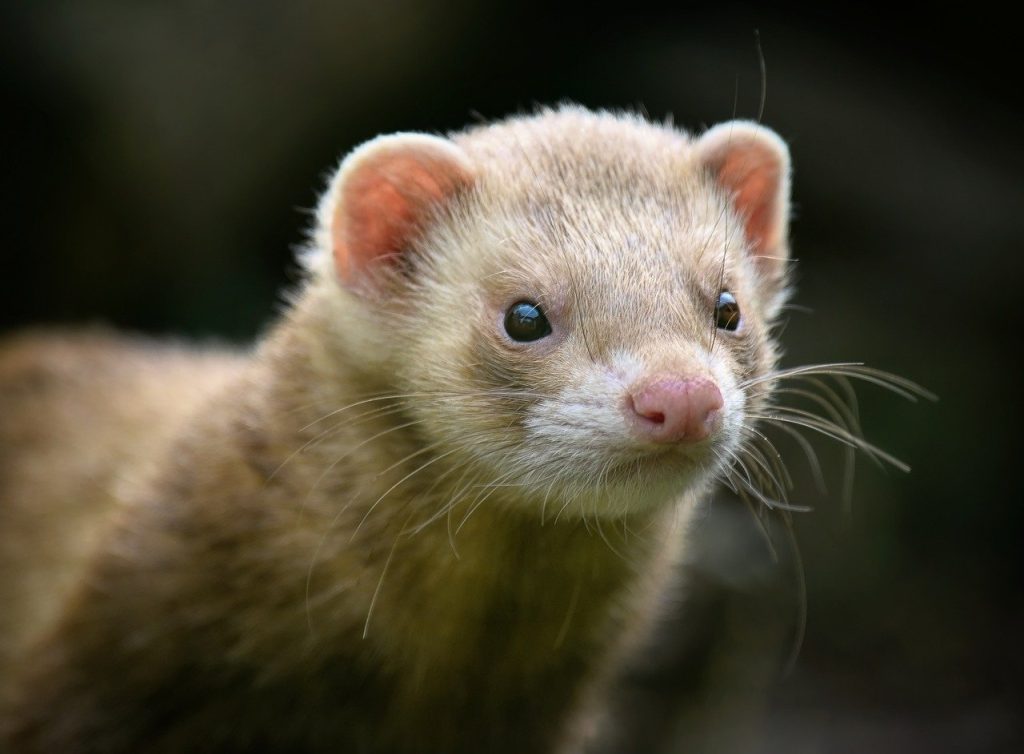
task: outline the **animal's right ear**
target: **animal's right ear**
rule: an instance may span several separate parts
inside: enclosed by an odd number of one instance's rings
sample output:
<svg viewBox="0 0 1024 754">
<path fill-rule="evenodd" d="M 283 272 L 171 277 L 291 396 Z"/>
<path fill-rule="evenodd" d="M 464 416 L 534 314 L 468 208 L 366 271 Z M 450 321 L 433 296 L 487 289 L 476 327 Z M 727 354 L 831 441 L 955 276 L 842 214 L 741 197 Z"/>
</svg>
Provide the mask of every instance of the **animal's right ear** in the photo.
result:
<svg viewBox="0 0 1024 754">
<path fill-rule="evenodd" d="M 360 287 L 376 279 L 379 272 L 399 263 L 432 218 L 456 194 L 472 185 L 472 169 L 466 154 L 451 141 L 440 137 L 415 133 L 401 133 L 376 138 L 358 147 L 344 159 L 319 207 L 318 214 L 322 237 L 330 247 L 336 274 L 345 286 Z"/>
</svg>

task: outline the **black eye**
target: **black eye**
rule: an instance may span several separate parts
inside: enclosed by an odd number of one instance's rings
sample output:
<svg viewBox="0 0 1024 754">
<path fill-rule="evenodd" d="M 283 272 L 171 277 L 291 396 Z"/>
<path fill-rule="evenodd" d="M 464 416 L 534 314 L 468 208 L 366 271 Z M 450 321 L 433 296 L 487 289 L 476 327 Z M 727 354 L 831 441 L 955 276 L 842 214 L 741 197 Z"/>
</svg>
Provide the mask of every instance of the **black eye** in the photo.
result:
<svg viewBox="0 0 1024 754">
<path fill-rule="evenodd" d="M 729 331 L 735 331 L 738 327 L 740 323 L 740 309 L 735 297 L 729 291 L 722 291 L 719 296 L 715 310 L 715 322 L 717 328 Z"/>
<path fill-rule="evenodd" d="M 550 324 L 539 306 L 526 301 L 522 301 L 512 305 L 507 311 L 504 321 L 505 330 L 512 339 L 519 342 L 529 342 L 537 340 L 551 334 L 552 330 Z"/>
</svg>

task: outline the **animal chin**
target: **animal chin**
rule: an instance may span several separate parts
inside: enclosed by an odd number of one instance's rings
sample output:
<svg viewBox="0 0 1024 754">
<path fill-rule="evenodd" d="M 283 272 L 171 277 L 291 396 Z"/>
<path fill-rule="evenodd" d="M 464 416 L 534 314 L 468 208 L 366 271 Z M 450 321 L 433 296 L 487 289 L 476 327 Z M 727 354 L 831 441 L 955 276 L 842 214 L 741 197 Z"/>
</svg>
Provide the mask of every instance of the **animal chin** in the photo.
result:
<svg viewBox="0 0 1024 754">
<path fill-rule="evenodd" d="M 702 481 L 706 474 L 708 463 L 704 453 L 680 452 L 674 448 L 666 448 L 639 456 L 618 465 L 615 469 L 614 477 L 632 483 L 639 487 L 648 486 L 654 487 L 667 486 L 677 487 L 681 492 Z"/>
<path fill-rule="evenodd" d="M 709 478 L 710 453 L 684 453 L 673 447 L 665 447 L 652 452 L 633 454 L 605 465 L 598 471 L 588 474 L 576 468 L 564 481 L 565 498 L 570 501 L 565 511 L 577 510 L 585 515 L 597 514 L 601 516 L 618 517 L 644 513 L 678 501 L 684 496 L 703 487 Z"/>
</svg>

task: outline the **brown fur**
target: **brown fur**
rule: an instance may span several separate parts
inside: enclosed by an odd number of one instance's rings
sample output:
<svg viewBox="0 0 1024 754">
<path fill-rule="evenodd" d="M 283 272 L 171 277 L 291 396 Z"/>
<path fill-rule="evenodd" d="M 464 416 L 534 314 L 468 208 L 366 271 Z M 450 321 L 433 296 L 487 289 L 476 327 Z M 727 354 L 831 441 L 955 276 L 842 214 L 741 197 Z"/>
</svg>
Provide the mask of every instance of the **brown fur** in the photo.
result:
<svg viewBox="0 0 1024 754">
<path fill-rule="evenodd" d="M 0 738 L 12 752 L 231 751 L 551 751 L 566 739 L 567 721 L 628 632 L 651 611 L 697 497 L 709 485 L 716 462 L 665 455 L 660 466 L 613 466 L 621 447 L 577 446 L 552 417 L 571 410 L 597 424 L 613 413 L 584 390 L 599 363 L 614 371 L 627 345 L 640 373 L 712 369 L 736 415 L 764 401 L 764 391 L 740 395 L 735 382 L 773 367 L 776 352 L 767 332 L 782 295 L 782 270 L 748 262 L 741 214 L 699 162 L 686 135 L 634 119 L 569 109 L 473 130 L 452 137 L 473 167 L 472 185 L 431 210 L 399 266 L 360 288 L 341 286 L 328 252 L 339 193 L 335 186 L 324 200 L 307 282 L 289 312 L 250 356 L 193 352 L 100 336 L 27 336 L 0 346 L 0 594 L 7 606 L 2 622 Z M 495 334 L 503 310 L 526 286 L 560 322 L 586 322 L 585 332 L 530 350 L 511 350 Z M 748 323 L 742 340 L 715 336 L 706 299 L 725 281 L 741 298 Z"/>
</svg>

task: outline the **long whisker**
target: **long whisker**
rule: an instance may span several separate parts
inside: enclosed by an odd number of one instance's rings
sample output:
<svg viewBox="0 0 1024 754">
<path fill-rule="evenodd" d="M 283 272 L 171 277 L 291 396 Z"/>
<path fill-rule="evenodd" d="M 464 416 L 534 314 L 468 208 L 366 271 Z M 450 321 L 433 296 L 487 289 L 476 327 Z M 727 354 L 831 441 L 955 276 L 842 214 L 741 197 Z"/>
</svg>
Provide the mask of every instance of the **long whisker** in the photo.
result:
<svg viewBox="0 0 1024 754">
<path fill-rule="evenodd" d="M 455 539 L 455 535 L 456 531 L 453 525 L 453 521 L 452 514 L 459 503 L 464 500 L 468 490 L 472 488 L 479 483 L 480 476 L 479 471 L 469 482 L 463 485 L 466 474 L 460 477 L 459 484 L 445 508 L 446 527 L 449 545 L 456 559 L 460 558 Z M 470 470 L 467 464 L 467 473 Z"/>
<path fill-rule="evenodd" d="M 804 375 L 798 379 L 809 381 L 819 392 L 797 387 L 781 387 L 776 389 L 776 394 L 793 395 L 803 398 L 824 409 L 836 425 L 843 428 L 853 436 L 863 437 L 856 411 L 856 402 L 855 395 L 846 377 L 832 376 L 844 389 L 853 406 L 846 402 L 828 385 L 820 377 Z M 855 448 L 847 447 L 844 452 L 843 479 L 841 490 L 841 498 L 848 515 L 852 508 L 853 488 L 853 477 L 856 460 Z"/>
<path fill-rule="evenodd" d="M 910 472 L 910 466 L 901 460 L 863 439 L 854 435 L 847 430 L 809 412 L 789 407 L 777 407 L 770 409 L 770 413 L 754 416 L 754 418 L 770 422 L 782 422 L 804 427 L 820 433 L 840 442 L 861 450 L 877 462 L 883 461 L 900 470 L 906 472 Z"/>
<path fill-rule="evenodd" d="M 413 397 L 417 397 L 417 393 L 397 394 L 387 393 L 389 394 L 381 394 L 351 403 L 339 408 L 333 410 L 300 428 L 299 432 L 304 432 L 319 423 L 339 414 L 359 406 L 386 400 L 395 400 Z"/>
<path fill-rule="evenodd" d="M 770 463 L 774 474 L 782 484 L 777 486 L 781 489 L 793 489 L 793 481 L 786 467 L 781 455 L 772 442 L 763 434 L 750 426 L 742 428 L 743 434 L 750 439 L 741 449 L 757 450 L 765 461 Z"/>
<path fill-rule="evenodd" d="M 367 639 L 370 623 L 376 603 L 397 548 L 399 541 L 403 537 L 405 527 L 412 516 L 411 512 L 395 537 L 391 547 L 369 605 L 365 622 L 362 634 L 362 639 Z"/>
<path fill-rule="evenodd" d="M 470 506 L 455 530 L 453 535 L 457 536 L 470 518 L 489 497 L 498 489 L 502 486 L 499 482 L 515 474 L 515 469 L 504 474 L 493 483 L 480 485 L 480 489 L 475 500 Z"/>
<path fill-rule="evenodd" d="M 766 495 L 750 480 L 749 475 L 745 478 L 736 474 L 733 479 L 741 488 L 756 498 L 768 508 L 773 510 L 776 509 L 786 511 L 803 513 L 812 511 L 813 507 L 807 506 L 797 505 L 771 498 Z M 742 460 L 736 462 L 742 466 Z"/>
<path fill-rule="evenodd" d="M 773 561 L 777 563 L 779 559 L 778 553 L 766 521 L 766 511 L 771 511 L 764 506 L 756 504 L 748 493 L 732 480 L 727 478 L 723 480 L 742 502 L 749 512 L 757 525 Z"/>
<path fill-rule="evenodd" d="M 462 474 L 454 486 L 457 490 L 471 470 L 471 463 L 465 462 L 460 465 L 454 465 L 437 475 L 435 482 L 423 494 L 424 499 L 431 500 L 436 489 L 444 480 L 454 473 L 461 470 Z M 416 535 L 447 514 L 451 505 L 458 499 L 458 495 L 453 496 L 428 517 L 409 530 L 410 537 Z M 456 551 L 455 556 L 459 557 Z"/>
<path fill-rule="evenodd" d="M 789 515 L 783 514 L 784 526 L 794 560 L 794 569 L 797 581 L 798 609 L 796 631 L 788 658 L 783 666 L 783 676 L 787 677 L 793 672 L 806 635 L 808 612 L 807 586 L 803 561 L 793 526 L 792 519 Z"/>
<path fill-rule="evenodd" d="M 365 439 L 337 457 L 329 464 L 323 470 L 314 482 L 304 499 L 302 504 L 299 509 L 299 516 L 304 510 L 306 505 L 316 490 L 322 482 L 335 467 L 343 460 L 351 455 L 356 451 L 371 442 L 392 433 L 415 425 L 421 423 L 421 420 L 414 420 L 385 429 Z"/>
<path fill-rule="evenodd" d="M 789 386 L 776 388 L 775 395 L 793 395 L 804 398 L 810 402 L 822 408 L 836 424 L 855 434 L 860 434 L 859 421 L 846 404 L 838 403 L 839 397 L 832 391 L 822 395 L 807 389 Z M 827 386 L 817 383 L 816 387 L 827 391 Z"/>
<path fill-rule="evenodd" d="M 824 475 L 820 462 L 814 449 L 810 442 L 801 434 L 791 426 L 781 423 L 777 423 L 771 426 L 774 428 L 784 432 L 798 444 L 803 452 L 811 470 L 812 477 L 819 491 L 823 493 L 827 491 Z"/>
<path fill-rule="evenodd" d="M 739 388 L 745 389 L 756 385 L 794 377 L 814 375 L 838 375 L 862 380 L 879 386 L 912 401 L 922 398 L 933 401 L 938 400 L 936 395 L 911 380 L 880 370 L 866 366 L 861 362 L 836 362 L 813 365 L 807 365 L 778 370 L 740 382 Z"/>
<path fill-rule="evenodd" d="M 454 448 L 432 457 L 408 473 L 392 485 L 371 504 L 359 523 L 354 529 L 350 538 L 350 541 L 354 540 L 363 525 L 379 504 L 394 490 L 408 480 L 428 467 L 459 450 L 458 448 Z M 434 443 L 418 451 L 411 455 L 420 455 L 421 453 L 434 448 L 441 443 Z M 402 459 L 403 463 L 407 459 Z"/>
<path fill-rule="evenodd" d="M 763 477 L 780 500 L 786 502 L 786 490 L 782 482 L 776 475 L 774 471 L 757 447 L 749 444 L 745 451 L 745 456 L 756 464 L 755 473 L 759 469 L 758 477 Z"/>
<path fill-rule="evenodd" d="M 269 484 L 284 467 L 291 462 L 294 458 L 330 436 L 339 432 L 343 429 L 358 424 L 360 419 L 379 418 L 406 410 L 404 405 L 392 406 L 379 407 L 359 414 L 345 421 L 341 421 L 321 431 L 294 451 L 279 464 L 267 478 L 265 484 Z"/>
</svg>

